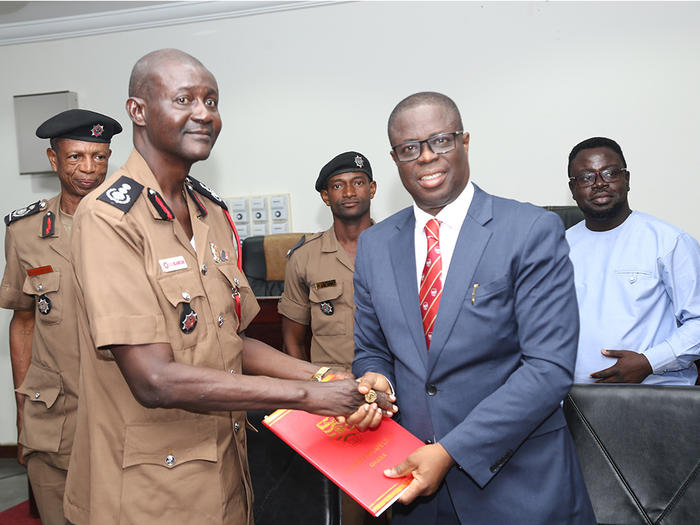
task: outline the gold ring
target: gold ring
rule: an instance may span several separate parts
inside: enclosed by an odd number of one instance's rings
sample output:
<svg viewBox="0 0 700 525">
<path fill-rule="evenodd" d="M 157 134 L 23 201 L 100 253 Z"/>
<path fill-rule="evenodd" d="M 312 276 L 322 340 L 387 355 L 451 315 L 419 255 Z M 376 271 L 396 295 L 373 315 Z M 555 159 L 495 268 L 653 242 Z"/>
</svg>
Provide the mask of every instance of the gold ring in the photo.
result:
<svg viewBox="0 0 700 525">
<path fill-rule="evenodd" d="M 372 389 L 370 389 L 368 393 L 365 394 L 365 401 L 370 404 L 376 401 L 378 396 L 376 392 Z"/>
</svg>

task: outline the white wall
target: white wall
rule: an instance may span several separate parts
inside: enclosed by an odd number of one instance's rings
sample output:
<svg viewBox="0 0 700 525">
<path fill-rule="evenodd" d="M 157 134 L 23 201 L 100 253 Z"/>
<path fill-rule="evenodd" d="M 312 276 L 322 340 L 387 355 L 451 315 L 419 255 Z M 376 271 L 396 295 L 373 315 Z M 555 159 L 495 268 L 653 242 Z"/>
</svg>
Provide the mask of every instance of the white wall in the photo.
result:
<svg viewBox="0 0 700 525">
<path fill-rule="evenodd" d="M 565 3 L 357 2 L 215 21 L 0 48 L 0 157 L 3 161 L 4 191 L 0 191 L 0 211 L 6 212 L 57 192 L 57 182 L 51 177 L 18 176 L 12 95 L 69 89 L 78 92 L 80 106 L 110 114 L 128 123 L 123 109 L 130 66 L 145 53 L 161 47 L 178 47 L 198 57 L 218 77 L 224 127 L 210 160 L 195 167 L 192 173 L 225 196 L 291 192 L 294 230 L 315 231 L 329 224 L 329 214 L 312 187 L 320 167 L 336 153 L 357 148 L 371 159 L 378 185 L 372 213 L 379 220 L 409 203 L 390 160 L 385 130 L 388 113 L 401 98 L 419 90 L 437 90 L 452 96 L 461 108 L 466 130 L 471 132 L 472 179 L 488 191 L 538 204 L 570 204 L 565 171 L 567 154 L 575 143 L 592 135 L 606 135 L 621 142 L 631 173 L 631 204 L 700 236 L 700 213 L 695 202 L 700 192 L 698 148 L 700 141 L 700 30 L 700 3 Z M 14 406 L 7 343 L 0 342 L 0 436 L 0 443 L 14 443 Z M 129 156 L 131 134 L 128 130 L 113 141 L 112 172 Z M 0 333 L 6 333 L 10 313 L 0 316 Z"/>
</svg>

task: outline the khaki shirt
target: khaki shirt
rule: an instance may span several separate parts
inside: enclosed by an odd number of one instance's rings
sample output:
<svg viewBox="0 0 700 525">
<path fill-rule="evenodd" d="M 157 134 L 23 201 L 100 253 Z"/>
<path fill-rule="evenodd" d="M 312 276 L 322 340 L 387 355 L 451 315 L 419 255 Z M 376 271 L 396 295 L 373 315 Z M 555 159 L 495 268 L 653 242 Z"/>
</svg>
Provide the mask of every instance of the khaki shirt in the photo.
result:
<svg viewBox="0 0 700 525">
<path fill-rule="evenodd" d="M 176 362 L 240 374 L 242 342 L 239 334 L 260 310 L 243 274 L 238 269 L 232 232 L 221 207 L 201 194 L 196 197 L 207 209 L 203 215 L 190 195 L 186 197 L 194 234 L 195 251 L 178 221 L 164 219 L 148 197 L 150 187 L 164 200 L 158 182 L 139 153 L 134 151 L 124 166 L 81 202 L 73 222 L 73 239 L 81 360 L 80 402 L 75 442 L 66 488 L 65 515 L 74 525 L 101 524 L 221 524 L 236 525 L 252 523 L 252 491 L 246 458 L 245 412 L 192 412 L 178 409 L 144 408 L 133 396 L 107 346 L 170 343 Z M 182 315 L 192 309 L 197 315 L 197 323 L 188 334 L 181 328 L 193 325 Z M 240 290 L 242 320 L 236 318 L 234 294 Z M 125 211 L 100 198 L 132 207 Z"/>
<path fill-rule="evenodd" d="M 278 313 L 302 325 L 311 325 L 312 337 L 310 353 L 312 363 L 321 365 L 338 366 L 350 369 L 354 355 L 354 341 L 353 337 L 354 317 L 354 291 L 353 284 L 354 264 L 337 240 L 333 227 L 322 233 L 316 234 L 308 238 L 303 245 L 293 251 L 286 266 L 284 290 L 278 305 Z"/>
<path fill-rule="evenodd" d="M 39 212 L 14 221 L 7 227 L 5 241 L 6 265 L 0 289 L 0 307 L 16 310 L 34 310 L 35 320 L 32 342 L 32 359 L 26 377 L 16 392 L 27 396 L 23 412 L 23 426 L 19 441 L 25 448 L 25 455 L 35 451 L 49 453 L 47 460 L 58 468 L 67 469 L 74 436 L 78 398 L 79 354 L 72 271 L 70 260 L 70 238 L 59 219 L 60 196 L 56 196 L 47 202 L 41 200 Z M 53 234 L 42 237 L 44 219 L 53 221 Z"/>
</svg>

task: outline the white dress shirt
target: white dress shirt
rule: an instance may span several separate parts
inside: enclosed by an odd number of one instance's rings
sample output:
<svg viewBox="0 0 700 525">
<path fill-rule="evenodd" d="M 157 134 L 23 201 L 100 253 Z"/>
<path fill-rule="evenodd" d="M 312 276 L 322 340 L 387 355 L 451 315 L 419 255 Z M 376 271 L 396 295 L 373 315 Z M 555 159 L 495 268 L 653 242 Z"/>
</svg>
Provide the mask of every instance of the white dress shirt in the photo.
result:
<svg viewBox="0 0 700 525">
<path fill-rule="evenodd" d="M 429 220 L 435 218 L 441 222 L 440 227 L 439 244 L 442 257 L 442 274 L 441 279 L 444 284 L 461 227 L 465 219 L 474 194 L 474 188 L 470 180 L 457 199 L 447 205 L 434 216 L 420 209 L 414 202 L 413 207 L 415 219 L 415 226 L 414 239 L 416 263 L 416 274 L 418 289 L 420 289 L 420 283 L 427 255 L 427 239 L 424 229 Z"/>
</svg>

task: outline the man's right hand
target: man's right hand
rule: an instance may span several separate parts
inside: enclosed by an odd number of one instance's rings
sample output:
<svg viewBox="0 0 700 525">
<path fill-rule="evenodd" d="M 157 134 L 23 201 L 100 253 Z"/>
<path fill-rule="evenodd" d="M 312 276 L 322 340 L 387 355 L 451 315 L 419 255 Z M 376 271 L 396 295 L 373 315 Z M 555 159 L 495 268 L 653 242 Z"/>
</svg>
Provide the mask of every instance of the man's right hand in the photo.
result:
<svg viewBox="0 0 700 525">
<path fill-rule="evenodd" d="M 365 401 L 365 394 L 370 391 L 368 387 L 364 393 L 359 389 L 357 381 L 350 379 L 341 379 L 322 383 L 310 382 L 308 386 L 311 399 L 311 405 L 307 410 L 315 413 L 336 416 L 340 421 L 344 421 L 344 416 L 360 414 L 371 414 L 378 413 L 380 418 L 383 411 L 392 415 L 397 408 L 392 404 L 396 398 L 376 389 L 377 397 L 376 401 L 370 404 Z M 364 431 L 365 427 L 359 429 Z"/>
<path fill-rule="evenodd" d="M 368 429 L 376 428 L 381 422 L 383 416 L 390 417 L 399 410 L 394 403 L 389 407 L 375 402 L 370 405 L 361 406 L 356 412 L 346 418 L 346 422 L 351 425 L 355 425 L 361 431 Z M 367 394 L 370 390 L 374 390 L 378 396 L 378 402 L 383 393 L 392 403 L 396 402 L 396 398 L 393 392 L 390 384 L 386 377 L 380 374 L 372 372 L 368 372 L 357 380 L 358 384 L 357 389 L 363 395 Z"/>
</svg>

